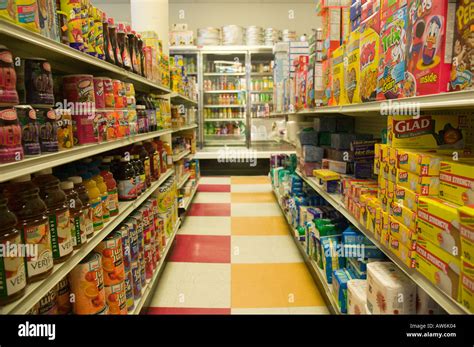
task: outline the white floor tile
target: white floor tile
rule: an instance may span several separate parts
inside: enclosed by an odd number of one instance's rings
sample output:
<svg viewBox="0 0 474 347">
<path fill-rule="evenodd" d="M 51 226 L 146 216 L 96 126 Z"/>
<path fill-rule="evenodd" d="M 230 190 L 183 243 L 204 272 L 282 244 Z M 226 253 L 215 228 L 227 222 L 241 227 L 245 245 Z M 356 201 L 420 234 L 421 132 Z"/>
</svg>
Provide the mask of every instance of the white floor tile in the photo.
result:
<svg viewBox="0 0 474 347">
<path fill-rule="evenodd" d="M 231 183 L 231 178 L 229 177 L 201 177 L 199 181 L 199 184 L 223 184 L 230 185 Z"/>
<path fill-rule="evenodd" d="M 281 211 L 279 207 L 276 203 L 233 203 L 231 207 L 231 217 L 267 216 L 281 216 Z"/>
<path fill-rule="evenodd" d="M 250 185 L 244 184 L 235 184 L 231 186 L 231 192 L 236 193 L 250 193 L 254 192 L 256 193 L 267 192 L 272 192 L 272 188 L 271 184 L 248 184 Z"/>
<path fill-rule="evenodd" d="M 231 255 L 232 263 L 245 263 L 249 264 L 268 263 L 296 263 L 304 261 L 290 236 L 232 236 L 231 247 Z"/>
<path fill-rule="evenodd" d="M 231 310 L 231 314 L 236 315 L 286 315 L 290 314 L 289 309 L 287 308 L 232 308 Z"/>
<path fill-rule="evenodd" d="M 183 263 L 171 262 L 166 265 L 163 275 L 160 279 L 154 296 L 151 301 L 150 307 L 175 307 L 198 308 L 229 308 L 231 304 L 231 269 L 230 264 L 215 264 Z"/>
<path fill-rule="evenodd" d="M 184 220 L 183 226 L 179 229 L 178 234 L 189 235 L 211 235 L 224 236 L 231 235 L 231 217 L 213 217 L 191 216 L 187 216 Z"/>
<path fill-rule="evenodd" d="M 231 194 L 229 193 L 222 193 L 202 192 L 198 192 L 196 196 L 193 201 L 195 203 L 231 203 Z"/>
<path fill-rule="evenodd" d="M 289 307 L 290 314 L 297 314 L 302 315 L 306 314 L 311 315 L 319 314 L 324 315 L 329 315 L 330 313 L 326 306 L 315 306 L 313 307 Z"/>
</svg>

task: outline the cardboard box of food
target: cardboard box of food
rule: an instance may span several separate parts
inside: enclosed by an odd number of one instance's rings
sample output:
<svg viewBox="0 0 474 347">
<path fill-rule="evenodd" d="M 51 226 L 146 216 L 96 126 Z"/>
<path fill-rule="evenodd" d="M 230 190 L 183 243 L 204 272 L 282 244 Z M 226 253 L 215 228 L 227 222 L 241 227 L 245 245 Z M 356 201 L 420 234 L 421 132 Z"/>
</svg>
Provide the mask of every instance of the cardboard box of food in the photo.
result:
<svg viewBox="0 0 474 347">
<path fill-rule="evenodd" d="M 388 244 L 388 249 L 409 268 L 415 268 L 415 264 L 416 252 L 402 244 L 399 239 L 390 234 L 390 238 Z"/>
<path fill-rule="evenodd" d="M 397 167 L 400 169 L 411 172 L 419 176 L 439 176 L 440 164 L 442 157 L 438 155 L 431 153 L 425 153 L 417 151 L 401 149 L 397 149 L 396 151 Z"/>
<path fill-rule="evenodd" d="M 474 161 L 464 159 L 457 161 L 442 161 L 440 169 L 440 190 L 439 194 L 441 198 L 460 205 L 467 205 L 474 204 Z"/>
<path fill-rule="evenodd" d="M 411 190 L 423 196 L 437 196 L 439 193 L 440 179 L 437 177 L 419 176 L 406 170 L 398 169 L 396 183 L 400 186 Z"/>
<path fill-rule="evenodd" d="M 405 246 L 409 249 L 415 251 L 416 249 L 416 243 L 417 235 L 415 231 L 411 230 L 391 216 L 390 217 L 390 225 L 389 225 L 391 236 L 395 237 Z"/>
<path fill-rule="evenodd" d="M 456 257 L 461 257 L 461 240 L 459 228 L 459 223 L 458 206 L 438 198 L 420 197 L 418 204 L 417 217 L 417 231 L 424 239 L 441 248 Z"/>
<path fill-rule="evenodd" d="M 428 279 L 432 283 L 456 301 L 460 301 L 460 285 L 461 261 L 445 251 L 429 242 L 419 237 L 417 241 L 416 252 L 416 267 L 417 271 Z"/>
<path fill-rule="evenodd" d="M 468 206 L 461 206 L 458 210 L 460 221 L 461 248 L 462 256 L 463 258 L 471 263 L 474 263 L 474 207 Z"/>
<path fill-rule="evenodd" d="M 462 305 L 466 307 L 471 313 L 474 313 L 474 265 L 464 259 L 462 263 L 461 284 L 461 301 Z"/>
</svg>

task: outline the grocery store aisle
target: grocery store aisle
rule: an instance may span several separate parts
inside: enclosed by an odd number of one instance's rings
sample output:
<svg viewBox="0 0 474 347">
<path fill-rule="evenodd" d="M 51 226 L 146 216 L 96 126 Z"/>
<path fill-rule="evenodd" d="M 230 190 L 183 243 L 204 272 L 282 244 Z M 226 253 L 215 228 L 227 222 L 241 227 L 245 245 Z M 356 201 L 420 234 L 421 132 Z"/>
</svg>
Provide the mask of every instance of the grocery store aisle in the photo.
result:
<svg viewBox="0 0 474 347">
<path fill-rule="evenodd" d="M 327 314 L 328 310 L 289 233 L 288 226 L 273 194 L 271 185 L 268 177 L 201 177 L 198 192 L 182 227 L 177 236 L 176 243 L 152 301 L 147 314 Z"/>
</svg>

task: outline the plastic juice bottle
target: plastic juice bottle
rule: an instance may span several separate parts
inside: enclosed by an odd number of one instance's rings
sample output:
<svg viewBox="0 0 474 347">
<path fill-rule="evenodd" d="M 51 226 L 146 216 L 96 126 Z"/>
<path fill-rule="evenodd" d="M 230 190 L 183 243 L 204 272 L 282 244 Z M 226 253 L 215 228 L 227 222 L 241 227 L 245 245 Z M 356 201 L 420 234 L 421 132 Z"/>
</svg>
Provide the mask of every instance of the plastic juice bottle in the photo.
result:
<svg viewBox="0 0 474 347">
<path fill-rule="evenodd" d="M 145 169 L 143 164 L 138 154 L 134 154 L 131 156 L 132 160 L 132 164 L 134 165 L 136 174 L 137 175 L 138 185 L 138 189 L 137 191 L 139 195 L 144 192 L 147 188 Z"/>
<path fill-rule="evenodd" d="M 160 161 L 160 155 L 157 149 L 157 145 L 151 140 L 148 140 L 144 142 L 144 146 L 147 151 L 150 158 L 150 163 L 151 179 L 153 182 L 158 180 L 161 174 Z"/>
<path fill-rule="evenodd" d="M 131 151 L 132 153 L 133 154 L 138 155 L 141 162 L 144 168 L 145 176 L 145 181 L 146 185 L 145 189 L 151 186 L 151 168 L 150 157 L 142 142 L 137 142 L 133 147 Z"/>
<path fill-rule="evenodd" d="M 138 195 L 138 191 L 137 186 L 135 181 L 136 177 L 135 170 L 131 162 L 125 158 L 122 158 L 119 164 L 117 172 L 116 178 L 118 182 L 118 197 L 120 201 L 126 201 L 135 200 Z"/>
<path fill-rule="evenodd" d="M 82 175 L 83 180 L 91 206 L 91 208 L 93 211 L 93 223 L 94 231 L 98 231 L 102 229 L 104 224 L 103 219 L 101 192 L 97 186 L 96 182 L 92 179 L 92 175 L 88 172 L 83 172 Z"/>
<path fill-rule="evenodd" d="M 159 154 L 160 160 L 160 168 L 161 174 L 163 174 L 167 172 L 167 155 L 163 145 L 163 142 L 158 138 L 154 141 L 157 147 L 157 150 Z"/>
<path fill-rule="evenodd" d="M 131 58 L 131 62 L 132 70 L 134 73 L 139 74 L 138 58 L 137 53 L 137 44 L 136 39 L 137 41 L 136 35 L 131 29 L 131 25 L 127 25 L 125 29 L 128 37 L 129 50 Z"/>
<path fill-rule="evenodd" d="M 168 142 L 164 142 L 163 145 L 163 147 L 166 152 L 167 162 L 166 160 L 167 169 L 172 169 L 173 167 L 173 154 L 172 149 L 169 143 Z"/>
<path fill-rule="evenodd" d="M 101 175 L 104 179 L 105 184 L 107 185 L 108 199 L 108 208 L 110 216 L 114 216 L 118 215 L 119 211 L 119 199 L 118 194 L 117 183 L 111 171 L 110 172 L 111 158 L 105 158 L 102 162 L 101 171 Z"/>
<path fill-rule="evenodd" d="M 128 36 L 125 29 L 125 25 L 123 23 L 119 23 L 118 25 L 117 34 L 117 41 L 120 52 L 122 58 L 122 62 L 123 66 L 126 70 L 132 70 L 132 66 Z"/>
<path fill-rule="evenodd" d="M 117 37 L 117 29 L 113 18 L 108 18 L 108 29 L 110 44 L 111 44 L 114 55 L 115 64 L 120 67 L 123 67 L 123 63 L 120 48 L 118 44 Z"/>
<path fill-rule="evenodd" d="M 20 254 L 15 255 L 2 252 L 0 255 L 0 306 L 9 303 L 23 296 L 27 281 L 25 258 Z M 0 192 L 0 220 L 2 221 L 0 225 L 0 244 L 4 250 L 9 249 L 10 246 L 18 247 L 23 244 L 21 232 L 17 227 L 18 221 L 15 215 L 7 208 L 7 200 Z"/>
<path fill-rule="evenodd" d="M 109 221 L 110 219 L 110 214 L 108 209 L 109 201 L 108 190 L 103 178 L 100 174 L 100 170 L 98 168 L 94 168 L 89 172 L 92 174 L 92 178 L 96 183 L 98 190 L 99 188 L 102 204 L 102 214 L 103 222 L 105 223 Z"/>
<path fill-rule="evenodd" d="M 70 215 L 71 233 L 73 248 L 78 249 L 82 247 L 87 241 L 86 227 L 85 222 L 84 214 L 84 210 L 82 202 L 79 198 L 78 193 L 74 189 L 74 183 L 70 181 L 63 181 L 60 183 L 60 187 L 66 195 L 67 201 L 69 208 Z"/>
<path fill-rule="evenodd" d="M 22 242 L 31 247 L 37 247 L 37 253 L 35 257 L 26 257 L 27 279 L 28 283 L 34 282 L 45 278 L 50 275 L 53 269 L 53 258 L 51 244 L 51 238 L 47 213 L 47 208 L 44 202 L 39 195 L 39 189 L 31 180 L 31 175 L 26 175 L 13 180 L 7 187 L 5 191 L 8 202 L 9 209 L 15 214 L 18 219 L 18 227 L 22 233 Z"/>
<path fill-rule="evenodd" d="M 64 261 L 72 255 L 73 249 L 69 209 L 67 202 L 66 196 L 59 186 L 61 181 L 52 175 L 52 169 L 45 169 L 37 173 L 33 181 L 40 189 L 40 195 L 47 207 L 47 215 L 48 213 L 52 249 L 54 262 L 59 263 Z"/>
<path fill-rule="evenodd" d="M 68 180 L 74 183 L 74 189 L 77 193 L 80 200 L 83 206 L 83 214 L 85 231 L 87 239 L 91 238 L 94 234 L 93 220 L 93 216 L 94 212 L 89 202 L 89 197 L 87 193 L 87 189 L 83 183 L 82 177 L 78 176 L 68 177 Z"/>
</svg>

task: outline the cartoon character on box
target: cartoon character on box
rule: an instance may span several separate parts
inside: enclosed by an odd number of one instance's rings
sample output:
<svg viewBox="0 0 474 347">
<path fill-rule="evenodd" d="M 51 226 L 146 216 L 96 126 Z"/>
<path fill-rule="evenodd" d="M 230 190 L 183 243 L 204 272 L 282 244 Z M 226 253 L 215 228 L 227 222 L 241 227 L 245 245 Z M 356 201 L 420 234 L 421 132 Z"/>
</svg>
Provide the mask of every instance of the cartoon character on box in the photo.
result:
<svg viewBox="0 0 474 347">
<path fill-rule="evenodd" d="M 407 21 L 407 8 L 403 7 L 393 15 L 382 21 L 380 37 L 381 37 L 381 58 L 379 62 L 377 89 L 377 100 L 392 99 L 396 99 L 402 96 L 402 92 L 403 82 L 405 78 L 406 62 L 406 43 L 407 37 L 406 33 Z"/>
<path fill-rule="evenodd" d="M 455 17 L 454 34 L 453 57 L 451 73 L 450 91 L 456 91 L 470 89 L 474 88 L 473 80 L 474 70 L 474 3 L 470 0 L 457 0 Z"/>
<path fill-rule="evenodd" d="M 360 96 L 362 101 L 365 102 L 373 101 L 376 99 L 377 81 L 380 52 L 380 38 L 379 34 L 380 28 L 380 13 L 378 12 L 360 25 L 360 38 L 359 42 L 360 46 Z"/>
<path fill-rule="evenodd" d="M 450 63 L 445 60 L 446 38 L 445 34 L 446 30 L 446 20 L 448 13 L 448 3 L 443 1 L 423 0 L 415 0 L 409 4 L 408 15 L 408 39 L 407 70 L 403 87 L 403 96 L 408 97 L 423 95 L 434 94 L 447 91 L 450 75 Z"/>
</svg>

